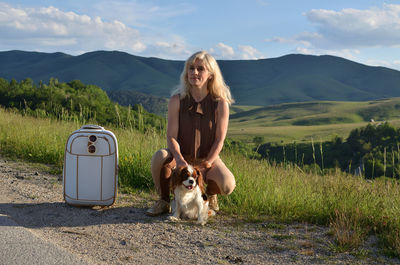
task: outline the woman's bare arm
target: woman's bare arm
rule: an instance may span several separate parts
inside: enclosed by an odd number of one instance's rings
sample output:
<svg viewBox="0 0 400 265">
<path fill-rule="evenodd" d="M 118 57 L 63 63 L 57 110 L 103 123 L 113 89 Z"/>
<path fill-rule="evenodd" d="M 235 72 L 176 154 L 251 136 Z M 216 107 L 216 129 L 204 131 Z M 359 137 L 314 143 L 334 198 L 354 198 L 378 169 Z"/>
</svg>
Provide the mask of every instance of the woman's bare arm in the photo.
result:
<svg viewBox="0 0 400 265">
<path fill-rule="evenodd" d="M 176 161 L 176 166 L 179 167 L 187 166 L 187 164 L 181 153 L 179 144 L 177 140 L 179 128 L 179 114 L 180 102 L 179 95 L 175 95 L 171 97 L 168 106 L 168 116 L 167 137 L 167 141 L 168 147 Z"/>
<path fill-rule="evenodd" d="M 214 142 L 210 151 L 204 164 L 205 167 L 210 167 L 213 162 L 217 159 L 223 147 L 224 141 L 227 133 L 229 120 L 229 105 L 227 101 L 222 99 L 221 99 L 218 104 L 217 110 L 216 133 L 215 142 Z"/>
</svg>

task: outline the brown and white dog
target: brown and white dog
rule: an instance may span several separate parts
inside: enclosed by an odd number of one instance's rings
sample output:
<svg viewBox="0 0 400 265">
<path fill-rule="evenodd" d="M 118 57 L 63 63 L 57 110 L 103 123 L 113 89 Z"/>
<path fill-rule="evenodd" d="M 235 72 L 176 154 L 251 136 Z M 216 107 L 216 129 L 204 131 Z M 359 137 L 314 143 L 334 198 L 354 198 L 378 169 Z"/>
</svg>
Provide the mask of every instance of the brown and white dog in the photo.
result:
<svg viewBox="0 0 400 265">
<path fill-rule="evenodd" d="M 172 188 L 175 196 L 173 206 L 172 204 L 173 214 L 169 218 L 170 221 L 178 221 L 184 218 L 197 219 L 197 223 L 202 225 L 206 224 L 209 216 L 213 214 L 211 209 L 209 211 L 208 202 L 204 194 L 205 190 L 203 177 L 199 168 L 190 165 L 179 169 L 175 169 L 171 177 Z"/>
</svg>

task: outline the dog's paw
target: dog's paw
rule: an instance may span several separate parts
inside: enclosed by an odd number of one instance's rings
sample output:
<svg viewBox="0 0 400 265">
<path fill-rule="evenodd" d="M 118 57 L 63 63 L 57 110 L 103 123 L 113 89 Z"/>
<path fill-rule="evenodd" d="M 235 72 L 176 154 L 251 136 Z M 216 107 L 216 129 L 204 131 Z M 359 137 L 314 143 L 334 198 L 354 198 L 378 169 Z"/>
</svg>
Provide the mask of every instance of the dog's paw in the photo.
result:
<svg viewBox="0 0 400 265">
<path fill-rule="evenodd" d="M 216 214 L 216 212 L 214 210 L 210 209 L 208 211 L 208 215 L 209 217 L 217 215 Z"/>
<path fill-rule="evenodd" d="M 172 222 L 178 222 L 180 219 L 174 216 L 168 216 L 168 220 Z"/>
<path fill-rule="evenodd" d="M 196 224 L 204 226 L 207 222 L 207 220 L 198 220 L 197 219 Z"/>
</svg>

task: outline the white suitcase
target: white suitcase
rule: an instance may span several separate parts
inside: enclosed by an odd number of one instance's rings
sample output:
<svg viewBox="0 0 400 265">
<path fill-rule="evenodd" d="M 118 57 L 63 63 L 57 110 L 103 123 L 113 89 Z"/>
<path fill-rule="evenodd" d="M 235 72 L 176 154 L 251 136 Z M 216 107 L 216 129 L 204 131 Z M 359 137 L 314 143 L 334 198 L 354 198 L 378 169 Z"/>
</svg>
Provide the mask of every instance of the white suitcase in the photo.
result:
<svg viewBox="0 0 400 265">
<path fill-rule="evenodd" d="M 100 126 L 96 125 L 84 125 L 78 130 L 72 133 L 68 138 L 65 149 L 63 175 L 63 182 L 64 200 L 69 204 L 79 206 L 107 206 L 111 205 L 115 202 L 117 194 L 118 176 L 118 149 L 117 140 L 114 134 Z"/>
</svg>

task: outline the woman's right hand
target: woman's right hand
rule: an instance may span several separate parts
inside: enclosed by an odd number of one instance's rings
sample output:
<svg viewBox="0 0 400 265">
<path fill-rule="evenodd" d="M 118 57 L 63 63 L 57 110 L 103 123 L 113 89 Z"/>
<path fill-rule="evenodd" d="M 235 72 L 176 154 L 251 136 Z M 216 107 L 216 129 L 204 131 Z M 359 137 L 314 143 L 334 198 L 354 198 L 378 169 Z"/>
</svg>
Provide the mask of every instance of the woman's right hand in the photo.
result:
<svg viewBox="0 0 400 265">
<path fill-rule="evenodd" d="M 183 159 L 176 159 L 176 168 L 180 168 L 187 167 L 188 165 L 188 163 Z"/>
</svg>

